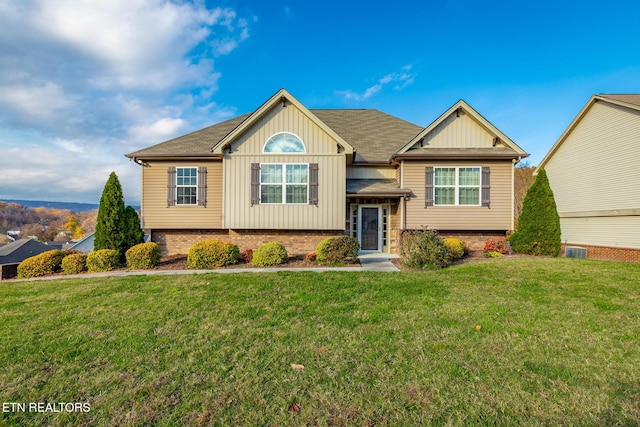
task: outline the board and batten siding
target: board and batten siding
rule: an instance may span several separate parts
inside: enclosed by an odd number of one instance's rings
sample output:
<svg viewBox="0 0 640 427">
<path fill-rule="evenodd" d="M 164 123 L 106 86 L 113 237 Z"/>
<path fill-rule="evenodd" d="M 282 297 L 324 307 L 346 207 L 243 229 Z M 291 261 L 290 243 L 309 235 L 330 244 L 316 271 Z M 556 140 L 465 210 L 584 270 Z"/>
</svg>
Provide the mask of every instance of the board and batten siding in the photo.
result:
<svg viewBox="0 0 640 427">
<path fill-rule="evenodd" d="M 222 161 L 218 160 L 186 161 L 173 160 L 171 161 L 147 161 L 148 165 L 142 167 L 142 206 L 141 206 L 143 226 L 146 229 L 217 229 L 222 228 Z M 201 166 L 207 167 L 207 206 L 167 206 L 167 167 L 199 167 Z"/>
<path fill-rule="evenodd" d="M 426 161 L 411 161 L 403 160 L 402 165 L 402 187 L 412 189 L 412 194 L 406 205 L 406 229 L 420 229 L 424 227 L 440 230 L 466 230 L 470 231 L 491 230 L 512 230 L 513 216 L 513 197 L 512 192 L 513 164 L 510 160 L 469 160 L 432 162 Z M 490 167 L 490 208 L 483 206 L 433 206 L 425 207 L 425 170 L 426 166 L 441 167 L 481 167 L 486 166 Z"/>
<path fill-rule="evenodd" d="M 604 102 L 599 100 L 591 107 L 549 160 L 545 167 L 555 198 L 559 214 L 584 211 L 640 209 L 640 112 Z"/>
<path fill-rule="evenodd" d="M 224 152 L 224 202 L 223 228 L 239 229 L 344 230 L 346 202 L 346 155 L 338 152 L 338 144 L 335 140 L 294 105 L 290 104 L 283 108 L 279 102 L 232 143 L 231 154 Z M 251 163 L 318 163 L 318 205 L 300 204 L 261 204 L 251 205 Z M 277 132 L 290 132 L 298 136 L 305 144 L 306 154 L 263 153 L 264 143 Z"/>
<path fill-rule="evenodd" d="M 488 132 L 488 130 L 467 114 L 461 113 L 458 118 L 455 113 L 450 115 L 424 137 L 423 145 L 435 148 L 481 148 L 492 147 L 494 136 Z"/>
<path fill-rule="evenodd" d="M 555 199 L 561 223 L 562 241 L 577 244 L 640 248 L 640 200 L 640 112 L 599 100 L 585 114 L 550 158 L 545 167 Z"/>
</svg>

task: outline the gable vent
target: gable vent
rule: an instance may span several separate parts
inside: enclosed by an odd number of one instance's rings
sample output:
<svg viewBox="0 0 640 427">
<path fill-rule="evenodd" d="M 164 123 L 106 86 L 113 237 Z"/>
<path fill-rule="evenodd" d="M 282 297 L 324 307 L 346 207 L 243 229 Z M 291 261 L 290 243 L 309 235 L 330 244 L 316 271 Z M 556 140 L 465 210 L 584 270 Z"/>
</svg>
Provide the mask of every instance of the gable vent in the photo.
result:
<svg viewBox="0 0 640 427">
<path fill-rule="evenodd" d="M 565 257 L 572 258 L 579 258 L 586 259 L 587 257 L 587 249 L 582 247 L 572 246 L 567 246 L 565 249 Z"/>
</svg>

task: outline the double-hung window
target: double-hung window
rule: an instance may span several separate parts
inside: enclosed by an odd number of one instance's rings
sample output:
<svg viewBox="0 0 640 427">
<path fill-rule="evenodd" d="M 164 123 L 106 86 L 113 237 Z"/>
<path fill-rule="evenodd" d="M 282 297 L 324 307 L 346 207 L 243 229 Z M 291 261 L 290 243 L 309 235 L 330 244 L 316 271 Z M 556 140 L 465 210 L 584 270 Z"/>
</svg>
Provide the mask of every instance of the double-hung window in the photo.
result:
<svg viewBox="0 0 640 427">
<path fill-rule="evenodd" d="M 434 205 L 463 205 L 480 206 L 481 177 L 481 167 L 434 167 Z"/>
<path fill-rule="evenodd" d="M 260 165 L 260 203 L 265 204 L 309 204 L 308 193 L 309 186 L 308 179 L 309 164 L 268 164 L 264 163 Z"/>
<path fill-rule="evenodd" d="M 197 192 L 198 188 L 197 175 L 198 167 L 176 167 L 176 205 L 197 205 Z"/>
</svg>

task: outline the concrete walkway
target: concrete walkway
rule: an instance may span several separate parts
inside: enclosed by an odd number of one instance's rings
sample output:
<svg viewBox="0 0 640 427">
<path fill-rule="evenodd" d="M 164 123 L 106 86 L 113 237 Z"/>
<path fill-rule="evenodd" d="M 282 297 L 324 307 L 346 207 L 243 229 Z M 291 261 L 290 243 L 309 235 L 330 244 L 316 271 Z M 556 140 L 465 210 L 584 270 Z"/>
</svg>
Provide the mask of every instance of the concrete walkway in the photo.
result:
<svg viewBox="0 0 640 427">
<path fill-rule="evenodd" d="M 389 272 L 397 272 L 400 270 L 389 260 L 392 258 L 398 258 L 398 256 L 393 254 L 373 253 L 365 254 L 359 255 L 359 259 L 361 264 L 361 270 L 366 271 Z"/>
<path fill-rule="evenodd" d="M 240 268 L 205 270 L 140 270 L 130 271 L 120 270 L 108 272 L 94 273 L 87 273 L 71 275 L 57 275 L 26 279 L 10 279 L 1 281 L 0 283 L 8 283 L 20 281 L 53 280 L 81 278 L 116 277 L 122 277 L 136 275 L 165 275 L 206 274 L 261 273 L 284 271 L 309 271 L 319 273 L 329 271 L 335 271 L 358 272 L 365 271 L 388 272 L 398 272 L 399 270 L 390 260 L 390 258 L 397 258 L 397 255 L 376 253 L 358 255 L 362 267 L 329 267 L 307 268 Z"/>
</svg>

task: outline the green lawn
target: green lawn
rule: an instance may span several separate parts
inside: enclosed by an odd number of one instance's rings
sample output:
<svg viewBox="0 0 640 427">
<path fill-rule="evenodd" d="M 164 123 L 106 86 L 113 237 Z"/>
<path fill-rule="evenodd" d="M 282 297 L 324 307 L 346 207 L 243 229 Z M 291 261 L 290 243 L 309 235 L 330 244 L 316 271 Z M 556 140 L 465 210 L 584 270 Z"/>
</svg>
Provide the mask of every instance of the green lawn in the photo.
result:
<svg viewBox="0 0 640 427">
<path fill-rule="evenodd" d="M 0 412 L 0 425 L 438 425 L 636 425 L 640 424 L 640 264 L 577 260 L 520 258 L 465 264 L 434 272 L 415 273 L 303 272 L 78 279 L 0 284 L 0 402 L 87 402 L 91 412 Z M 304 369 L 293 369 L 291 364 L 304 365 Z"/>
</svg>

